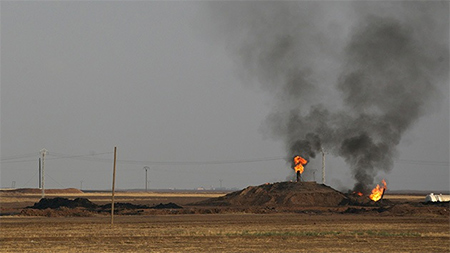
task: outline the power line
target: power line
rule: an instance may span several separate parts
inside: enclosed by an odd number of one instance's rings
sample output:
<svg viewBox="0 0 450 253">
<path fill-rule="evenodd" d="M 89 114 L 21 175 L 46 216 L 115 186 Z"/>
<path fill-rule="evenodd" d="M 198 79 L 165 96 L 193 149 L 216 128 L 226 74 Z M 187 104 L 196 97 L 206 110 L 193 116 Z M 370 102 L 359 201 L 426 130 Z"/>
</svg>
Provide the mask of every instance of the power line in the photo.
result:
<svg viewBox="0 0 450 253">
<path fill-rule="evenodd" d="M 289 158 L 282 156 L 278 156 L 276 157 L 267 157 L 251 159 L 233 159 L 221 160 L 199 161 L 166 161 L 144 160 L 117 160 L 117 163 L 121 164 L 138 165 L 208 165 L 233 164 L 251 163 L 282 160 L 288 160 Z M 52 152 L 47 155 L 52 156 L 46 160 L 67 159 L 65 158 L 97 162 L 104 162 L 111 163 L 111 158 L 94 157 L 96 156 L 108 154 L 112 154 L 112 152 L 108 152 L 79 155 L 72 155 Z M 397 163 L 401 163 L 417 165 L 444 166 L 449 166 L 449 161 L 439 161 L 417 160 L 401 159 L 393 162 Z M 8 157 L 1 160 L 1 164 L 29 162 L 35 162 L 35 159 L 24 159 L 32 156 L 36 156 L 36 153 L 32 154 L 27 154 Z M 23 158 L 24 160 L 18 160 Z"/>
<path fill-rule="evenodd" d="M 11 161 L 1 161 L 2 164 L 16 163 L 29 162 L 34 162 L 37 160 L 35 159 L 27 159 L 27 160 Z"/>
<path fill-rule="evenodd" d="M 51 177 L 49 174 L 47 174 L 45 175 L 54 181 L 54 182 L 60 186 L 60 187 L 65 188 L 65 186 L 64 186 Z"/>
<path fill-rule="evenodd" d="M 64 159 L 66 158 L 77 159 L 92 161 L 96 159 L 98 159 L 91 156 L 94 156 L 107 154 L 111 154 L 112 152 L 97 153 L 93 154 L 77 155 L 70 155 L 58 153 L 52 153 L 54 152 L 47 154 L 50 156 L 55 156 L 52 158 L 47 158 L 47 160 Z M 21 159 L 29 157 L 31 157 L 27 155 L 24 155 L 20 156 L 15 156 L 18 158 L 6 158 L 1 161 L 2 164 L 28 162 L 34 162 L 35 160 L 36 159 L 32 159 L 18 160 L 16 159 Z M 98 158 L 99 160 L 98 161 L 110 162 L 110 159 L 103 158 Z M 36 154 L 32 155 L 35 156 Z M 89 159 L 92 158 L 94 159 Z"/>
<path fill-rule="evenodd" d="M 205 165 L 226 164 L 249 163 L 269 161 L 283 160 L 287 160 L 288 158 L 280 156 L 278 157 L 271 157 L 252 159 L 225 160 L 209 161 L 150 161 L 128 160 L 118 160 L 118 163 L 125 164 L 138 164 L 136 165 L 144 164 L 167 165 Z M 449 166 L 449 162 L 443 161 L 411 160 L 406 160 L 402 159 L 394 162 L 397 163 L 403 163 L 423 165 L 448 166 Z M 107 161 L 110 162 L 110 160 Z"/>
<path fill-rule="evenodd" d="M 117 160 L 117 163 L 123 164 L 144 165 L 148 164 L 155 165 L 208 165 L 229 164 L 233 164 L 250 163 L 281 160 L 286 160 L 286 157 L 279 157 L 269 157 L 253 159 L 238 159 L 207 161 L 154 161 L 146 160 L 148 161 L 140 160 Z M 51 158 L 47 158 L 47 160 L 64 159 L 66 158 L 84 160 L 88 161 L 105 162 L 111 163 L 111 158 L 104 158 L 92 157 L 98 155 L 111 154 L 112 152 L 99 153 L 95 154 L 83 155 L 71 155 L 56 153 L 53 152 L 48 154 L 50 156 L 54 156 Z M 36 160 L 26 159 L 28 160 L 10 161 L 6 161 L 1 163 L 9 163 L 30 162 Z"/>
<path fill-rule="evenodd" d="M 23 187 L 27 186 L 30 181 L 36 176 L 37 173 L 38 175 L 38 172 L 34 172 L 36 173 L 23 185 Z"/>
<path fill-rule="evenodd" d="M 4 158 L 2 158 L 1 161 L 15 160 L 24 158 L 33 157 L 34 157 L 39 154 L 35 152 L 33 153 L 26 154 L 20 155 L 11 156 Z"/>
<path fill-rule="evenodd" d="M 227 160 L 205 161 L 150 161 L 128 160 L 118 160 L 118 163 L 125 164 L 134 164 L 138 165 L 143 164 L 166 165 L 206 165 L 229 164 L 252 163 L 258 162 L 271 161 L 280 160 L 284 160 L 287 158 L 283 157 L 265 157 L 267 158 L 247 159 Z"/>
<path fill-rule="evenodd" d="M 113 152 L 96 153 L 92 154 L 82 155 L 72 155 L 57 153 L 52 152 L 52 153 L 48 155 L 53 156 L 55 157 L 53 158 L 48 158 L 47 160 L 63 159 L 68 158 L 74 159 L 85 158 L 91 158 L 94 156 L 102 155 L 107 154 L 112 154 Z M 110 161 L 109 159 L 103 158 L 98 158 L 102 160 L 106 160 Z M 96 157 L 95 159 L 97 159 Z"/>
<path fill-rule="evenodd" d="M 265 157 L 267 158 L 247 159 L 233 159 L 227 160 L 205 161 L 155 161 L 145 160 L 147 161 L 141 160 L 122 160 L 118 159 L 116 163 L 124 164 L 147 165 L 145 164 L 162 165 L 205 165 L 222 164 L 245 163 L 261 162 L 266 161 L 282 160 L 287 159 L 284 157 Z M 90 156 L 106 154 L 110 154 L 113 152 L 108 152 L 89 155 L 77 155 L 73 156 L 64 154 L 59 154 L 53 152 L 52 155 L 59 155 L 63 157 L 52 158 L 50 159 L 73 158 L 77 158 L 75 159 L 82 158 L 84 161 L 86 158 L 92 161 L 106 162 L 110 163 L 111 159 L 107 158 L 103 158 L 91 157 Z"/>
</svg>

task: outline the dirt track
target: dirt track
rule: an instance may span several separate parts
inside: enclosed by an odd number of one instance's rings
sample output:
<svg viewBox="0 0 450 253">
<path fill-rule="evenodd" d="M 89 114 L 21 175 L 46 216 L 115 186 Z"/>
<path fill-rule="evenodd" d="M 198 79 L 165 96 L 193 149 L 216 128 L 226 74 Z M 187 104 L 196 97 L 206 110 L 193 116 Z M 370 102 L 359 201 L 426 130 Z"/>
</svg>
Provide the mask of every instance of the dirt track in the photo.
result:
<svg viewBox="0 0 450 253">
<path fill-rule="evenodd" d="M 44 217 L 12 215 L 0 217 L 0 252 L 182 252 L 448 252 L 450 236 L 449 213 L 447 206 L 420 206 L 420 199 L 412 196 L 391 196 L 387 195 L 385 199 L 391 199 L 396 204 L 389 211 L 381 212 L 368 210 L 354 213 L 345 211 L 352 207 L 312 207 L 273 211 L 263 214 L 249 213 L 258 209 L 241 209 L 241 211 L 223 212 L 216 214 L 199 214 L 202 207 L 192 207 L 195 214 L 184 214 L 167 211 L 165 215 L 157 215 L 147 211 L 134 215 L 115 215 L 114 226 L 110 226 L 110 217 L 108 213 L 97 214 L 92 217 Z M 173 194 L 137 193 L 122 193 L 119 197 L 119 201 L 149 205 L 172 202 L 182 205 L 207 199 L 209 194 L 199 195 L 188 193 Z M 2 194 L 0 198 L 0 202 L 3 214 L 23 208 L 33 198 L 39 200 L 39 196 L 19 194 Z M 86 197 L 98 204 L 104 204 L 111 198 L 106 194 L 83 194 L 70 197 Z M 189 206 L 183 212 L 188 213 Z"/>
</svg>

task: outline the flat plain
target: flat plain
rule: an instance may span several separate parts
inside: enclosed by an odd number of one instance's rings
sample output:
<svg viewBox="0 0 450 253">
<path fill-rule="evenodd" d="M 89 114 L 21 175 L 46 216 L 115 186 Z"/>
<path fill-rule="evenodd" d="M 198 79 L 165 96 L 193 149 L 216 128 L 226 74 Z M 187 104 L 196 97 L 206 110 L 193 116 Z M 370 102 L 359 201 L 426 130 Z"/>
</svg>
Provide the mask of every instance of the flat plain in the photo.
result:
<svg viewBox="0 0 450 253">
<path fill-rule="evenodd" d="M 410 208 L 411 203 L 419 203 L 422 199 L 416 196 L 400 195 L 386 195 L 384 199 L 390 199 L 396 206 L 389 212 L 365 211 L 348 213 L 349 207 L 305 208 L 264 212 L 254 212 L 255 209 L 243 209 L 231 211 L 200 212 L 201 207 L 185 207 L 189 203 L 223 195 L 225 193 L 205 193 L 183 192 L 179 193 L 129 192 L 121 192 L 116 195 L 116 201 L 148 205 L 171 202 L 176 203 L 191 211 L 177 212 L 142 212 L 131 215 L 115 215 L 113 225 L 109 213 L 97 213 L 85 217 L 69 216 L 26 216 L 19 214 L 23 208 L 40 200 L 40 194 L 13 194 L 1 192 L 0 203 L 2 214 L 0 218 L 0 252 L 450 252 L 450 227 L 448 206 L 424 206 L 414 211 Z M 106 204 L 111 198 L 109 193 L 55 194 L 47 197 L 87 198 L 98 204 Z"/>
</svg>

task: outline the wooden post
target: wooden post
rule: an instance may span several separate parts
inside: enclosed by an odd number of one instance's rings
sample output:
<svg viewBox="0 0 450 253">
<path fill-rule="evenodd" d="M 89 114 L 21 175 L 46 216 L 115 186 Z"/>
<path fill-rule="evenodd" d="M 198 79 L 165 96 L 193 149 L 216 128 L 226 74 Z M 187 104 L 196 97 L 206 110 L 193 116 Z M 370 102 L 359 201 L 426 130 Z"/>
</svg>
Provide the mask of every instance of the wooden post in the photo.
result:
<svg viewBox="0 0 450 253">
<path fill-rule="evenodd" d="M 148 191 L 148 186 L 147 188 L 148 184 L 147 173 L 148 169 L 150 169 L 150 167 L 146 166 L 144 167 L 145 173 L 145 181 L 146 179 L 145 184 L 145 191 Z"/>
<path fill-rule="evenodd" d="M 114 155 L 113 172 L 112 189 L 112 194 L 111 211 L 111 225 L 113 225 L 114 221 L 114 201 L 115 187 L 115 183 L 116 167 L 117 151 L 117 147 L 114 147 Z"/>
<path fill-rule="evenodd" d="M 43 188 L 42 187 L 41 180 L 42 180 L 41 171 L 41 158 L 39 158 L 39 189 Z"/>
<path fill-rule="evenodd" d="M 44 170 L 45 166 L 45 156 L 47 152 L 47 151 L 45 148 L 41 150 L 42 160 L 42 166 L 41 175 L 42 177 L 41 182 L 42 194 L 42 198 L 45 198 L 45 189 L 44 184 L 45 178 L 45 174 Z"/>
</svg>

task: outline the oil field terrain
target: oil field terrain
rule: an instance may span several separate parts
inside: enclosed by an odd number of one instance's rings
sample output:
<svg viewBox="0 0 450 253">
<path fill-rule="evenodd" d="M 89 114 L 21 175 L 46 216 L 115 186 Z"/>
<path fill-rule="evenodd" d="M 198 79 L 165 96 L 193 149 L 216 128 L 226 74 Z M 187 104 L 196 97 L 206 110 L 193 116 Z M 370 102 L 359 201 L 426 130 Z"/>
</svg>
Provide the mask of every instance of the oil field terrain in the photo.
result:
<svg viewBox="0 0 450 253">
<path fill-rule="evenodd" d="M 381 200 L 373 201 L 366 196 L 359 196 L 352 193 L 342 193 L 328 186 L 312 182 L 282 182 L 248 187 L 240 191 L 226 192 L 193 191 L 189 192 L 117 192 L 115 198 L 115 213 L 113 223 L 111 217 L 111 192 L 83 192 L 76 189 L 49 190 L 43 200 L 37 189 L 1 190 L 1 205 L 0 232 L 1 252 L 212 252 L 402 252 L 445 252 L 449 250 L 450 229 L 449 224 L 449 203 L 425 203 L 423 195 L 392 194 L 386 193 Z"/>
</svg>

